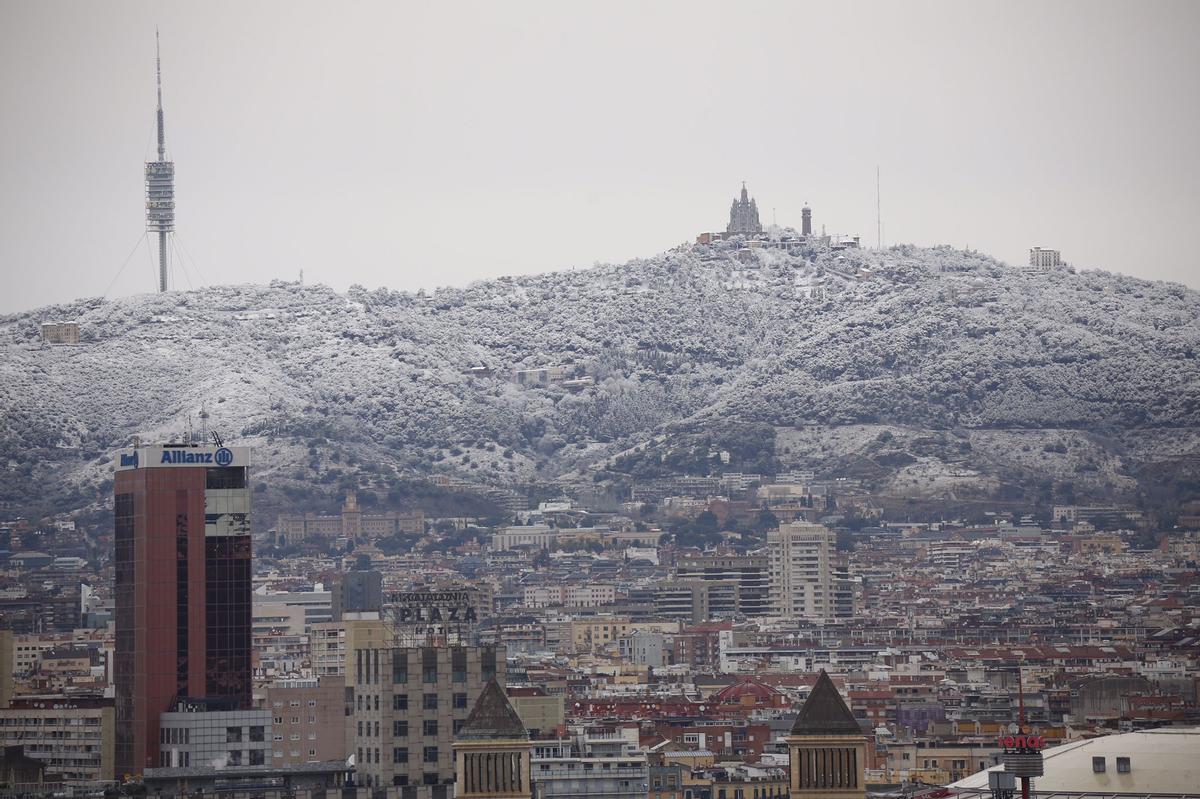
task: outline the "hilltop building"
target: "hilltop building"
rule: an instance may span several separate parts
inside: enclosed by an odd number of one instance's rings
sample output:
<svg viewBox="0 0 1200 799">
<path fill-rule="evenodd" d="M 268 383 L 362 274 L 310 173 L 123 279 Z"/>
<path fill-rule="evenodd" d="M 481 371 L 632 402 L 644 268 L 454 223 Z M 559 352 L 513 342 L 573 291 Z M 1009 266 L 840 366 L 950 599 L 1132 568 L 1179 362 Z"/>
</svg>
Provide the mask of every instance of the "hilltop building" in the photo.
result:
<svg viewBox="0 0 1200 799">
<path fill-rule="evenodd" d="M 390 511 L 378 514 L 364 514 L 357 502 L 356 492 L 348 489 L 340 515 L 292 514 L 281 514 L 277 519 L 274 540 L 277 545 L 295 544 L 314 536 L 335 538 L 344 537 L 357 541 L 400 534 L 420 534 L 424 532 L 424 514 L 419 510 L 402 512 Z"/>
<path fill-rule="evenodd" d="M 1047 271 L 1061 265 L 1060 251 L 1038 247 L 1030 248 L 1029 255 L 1028 269 L 1032 271 Z"/>
<path fill-rule="evenodd" d="M 55 321 L 51 322 L 42 322 L 41 327 L 41 334 L 43 342 L 51 344 L 65 344 L 74 345 L 80 343 L 80 336 L 79 323 L 75 321 Z"/>
<path fill-rule="evenodd" d="M 726 232 L 731 234 L 762 233 L 762 228 L 755 199 L 749 197 L 745 184 L 743 183 L 740 196 L 733 201 L 730 212 L 730 218 Z"/>
<path fill-rule="evenodd" d="M 185 445 L 142 446 L 118 453 L 114 485 L 114 513 L 116 634 L 114 667 L 116 732 L 115 755 L 117 774 L 141 774 L 145 768 L 160 767 L 160 714 L 171 712 L 180 701 L 193 700 L 232 711 L 251 707 L 251 639 L 252 617 L 249 463 L 249 448 Z"/>
</svg>

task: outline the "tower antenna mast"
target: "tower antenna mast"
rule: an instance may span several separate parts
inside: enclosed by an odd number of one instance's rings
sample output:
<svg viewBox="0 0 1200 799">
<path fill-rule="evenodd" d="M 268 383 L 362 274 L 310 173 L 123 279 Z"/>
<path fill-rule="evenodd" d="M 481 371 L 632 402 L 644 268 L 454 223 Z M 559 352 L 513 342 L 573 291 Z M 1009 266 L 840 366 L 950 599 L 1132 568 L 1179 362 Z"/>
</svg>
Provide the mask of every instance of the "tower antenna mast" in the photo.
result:
<svg viewBox="0 0 1200 799">
<path fill-rule="evenodd" d="M 880 192 L 880 169 L 878 164 L 877 167 L 877 248 L 882 249 L 882 232 Z"/>
<path fill-rule="evenodd" d="M 145 163 L 147 231 L 158 235 L 159 263 L 158 290 L 164 293 L 168 288 L 168 235 L 174 232 L 174 163 L 166 160 L 164 115 L 162 103 L 161 56 L 158 31 L 156 27 L 156 68 L 157 102 L 156 120 L 157 134 L 157 160 Z"/>
</svg>

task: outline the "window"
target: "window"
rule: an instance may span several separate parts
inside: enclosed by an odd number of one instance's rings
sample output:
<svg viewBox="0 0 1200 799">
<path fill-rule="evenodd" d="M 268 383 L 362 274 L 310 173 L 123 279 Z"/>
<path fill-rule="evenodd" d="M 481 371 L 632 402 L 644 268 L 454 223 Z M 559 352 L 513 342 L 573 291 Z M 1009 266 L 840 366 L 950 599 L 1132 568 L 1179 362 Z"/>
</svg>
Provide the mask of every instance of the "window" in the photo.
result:
<svg viewBox="0 0 1200 799">
<path fill-rule="evenodd" d="M 404 764 L 408 763 L 409 757 L 407 747 L 397 747 L 393 749 L 393 763 L 398 764 Z"/>
<path fill-rule="evenodd" d="M 427 684 L 437 684 L 437 658 L 438 650 L 431 648 L 426 648 L 422 650 L 422 662 L 423 682 Z"/>
<path fill-rule="evenodd" d="M 1106 773 L 1106 759 L 1103 757 L 1092 757 L 1092 769 L 1094 773 Z"/>
<path fill-rule="evenodd" d="M 265 761 L 265 754 L 264 750 L 259 749 L 249 750 L 249 765 L 264 765 Z"/>
<path fill-rule="evenodd" d="M 277 725 L 281 725 L 283 722 L 283 717 L 281 716 L 277 716 L 273 717 L 273 723 Z"/>
<path fill-rule="evenodd" d="M 307 706 L 311 708 L 316 708 L 317 704 L 316 700 L 311 699 L 307 701 Z"/>
<path fill-rule="evenodd" d="M 311 757 L 315 757 L 316 753 L 316 749 L 309 749 L 308 751 L 308 755 L 311 759 Z"/>
<path fill-rule="evenodd" d="M 226 727 L 226 742 L 242 742 L 242 731 L 241 727 Z"/>
<path fill-rule="evenodd" d="M 456 709 L 465 709 L 467 706 L 467 693 L 453 693 L 453 707 Z"/>
<path fill-rule="evenodd" d="M 1116 759 L 1117 773 L 1127 774 L 1131 772 L 1131 765 L 1129 757 L 1121 757 L 1119 755 Z"/>
<path fill-rule="evenodd" d="M 363 724 L 361 720 L 357 722 L 357 735 L 361 737 L 363 734 Z"/>
<path fill-rule="evenodd" d="M 300 704 L 300 700 L 290 700 L 289 703 L 289 707 L 294 707 L 292 708 L 300 707 L 301 703 Z"/>
<path fill-rule="evenodd" d="M 313 741 L 317 740 L 317 734 L 314 732 L 310 732 L 307 736 L 307 740 Z"/>
<path fill-rule="evenodd" d="M 466 651 L 461 647 L 455 647 L 451 652 L 452 681 L 458 683 L 466 682 L 467 662 Z"/>
<path fill-rule="evenodd" d="M 423 697 L 423 708 L 427 710 L 436 710 L 438 707 L 438 695 L 434 693 L 426 693 Z"/>
<path fill-rule="evenodd" d="M 227 752 L 227 765 L 232 766 L 237 766 L 242 765 L 242 754 L 241 750 L 231 750 Z"/>
<path fill-rule="evenodd" d="M 408 682 L 408 667 L 406 654 L 403 650 L 398 650 L 393 652 L 393 667 L 392 680 L 394 684 L 404 684 Z"/>
<path fill-rule="evenodd" d="M 311 724 L 315 724 L 316 722 L 316 716 L 314 715 L 309 715 L 308 718 L 308 723 Z"/>
<path fill-rule="evenodd" d="M 277 733 L 273 735 L 273 740 L 276 741 L 284 741 L 284 737 L 281 733 Z"/>
<path fill-rule="evenodd" d="M 263 742 L 265 737 L 264 726 L 249 726 L 249 742 Z"/>
<path fill-rule="evenodd" d="M 453 734 L 457 736 L 466 721 L 463 719 L 454 719 L 453 722 Z"/>
<path fill-rule="evenodd" d="M 298 733 L 293 733 L 289 736 L 289 740 L 294 742 L 301 740 L 301 735 Z"/>
<path fill-rule="evenodd" d="M 423 760 L 427 763 L 438 763 L 438 747 L 434 746 L 425 746 L 423 752 Z"/>
<path fill-rule="evenodd" d="M 434 736 L 438 735 L 438 721 L 434 719 L 430 719 L 423 722 L 423 734 L 426 736 Z"/>
<path fill-rule="evenodd" d="M 395 720 L 393 723 L 393 737 L 403 738 L 408 736 L 408 722 L 405 720 Z"/>
<path fill-rule="evenodd" d="M 395 694 L 393 697 L 393 710 L 408 710 L 408 694 Z"/>
</svg>

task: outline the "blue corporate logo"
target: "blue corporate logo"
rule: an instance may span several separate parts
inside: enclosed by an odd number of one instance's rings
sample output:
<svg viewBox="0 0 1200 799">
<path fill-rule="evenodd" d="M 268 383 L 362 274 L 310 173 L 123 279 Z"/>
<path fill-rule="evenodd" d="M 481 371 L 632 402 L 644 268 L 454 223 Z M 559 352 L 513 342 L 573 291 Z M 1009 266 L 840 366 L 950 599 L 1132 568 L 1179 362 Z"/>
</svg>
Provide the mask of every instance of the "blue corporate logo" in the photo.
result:
<svg viewBox="0 0 1200 799">
<path fill-rule="evenodd" d="M 120 456 L 120 467 L 125 468 L 129 467 L 136 468 L 138 467 L 138 454 L 136 450 L 131 454 L 126 454 L 122 453 Z"/>
<path fill-rule="evenodd" d="M 234 456 L 231 450 L 227 448 L 221 447 L 216 451 L 214 461 L 219 466 L 228 466 L 234 461 Z"/>
</svg>

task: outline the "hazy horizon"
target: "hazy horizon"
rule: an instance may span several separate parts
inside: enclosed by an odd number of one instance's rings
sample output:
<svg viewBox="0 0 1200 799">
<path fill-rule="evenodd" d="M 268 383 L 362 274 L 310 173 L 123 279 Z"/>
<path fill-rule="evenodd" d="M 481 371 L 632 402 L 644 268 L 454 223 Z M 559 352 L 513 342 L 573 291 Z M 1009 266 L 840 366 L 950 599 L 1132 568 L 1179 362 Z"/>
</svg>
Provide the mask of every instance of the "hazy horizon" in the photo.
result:
<svg viewBox="0 0 1200 799">
<path fill-rule="evenodd" d="M 729 204 L 745 180 L 765 222 L 798 227 L 801 205 L 812 206 L 815 227 L 876 243 L 876 164 L 881 168 L 884 242 L 969 247 L 1019 265 L 1033 245 L 1059 249 L 1071 265 L 1199 286 L 1194 257 L 1176 241 L 1200 214 L 1200 118 L 1198 97 L 1200 5 L 1184 2 L 854 3 L 833 8 L 804 3 L 506 4 L 238 4 L 9 2 L 0 7 L 0 94 L 7 112 L 0 196 L 0 313 L 103 294 L 120 296 L 154 290 L 154 270 L 144 241 L 142 162 L 153 156 L 155 25 L 161 30 L 168 157 L 176 161 L 179 240 L 199 270 L 175 274 L 175 287 L 298 279 L 343 290 L 352 284 L 414 291 L 508 275 L 546 272 L 653 255 L 726 224 Z M 112 283 L 135 243 L 141 247 Z"/>
</svg>

